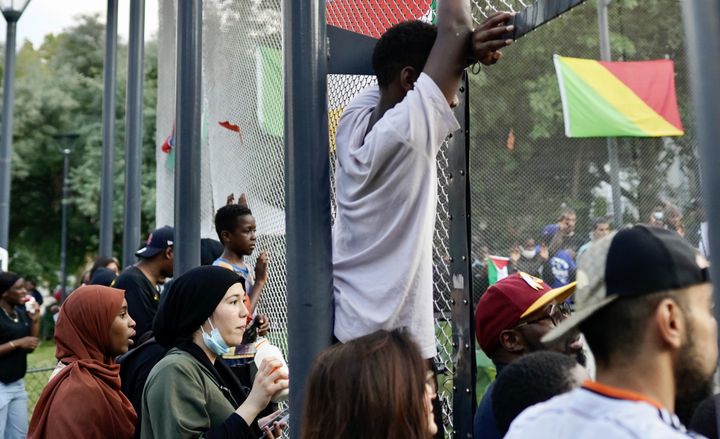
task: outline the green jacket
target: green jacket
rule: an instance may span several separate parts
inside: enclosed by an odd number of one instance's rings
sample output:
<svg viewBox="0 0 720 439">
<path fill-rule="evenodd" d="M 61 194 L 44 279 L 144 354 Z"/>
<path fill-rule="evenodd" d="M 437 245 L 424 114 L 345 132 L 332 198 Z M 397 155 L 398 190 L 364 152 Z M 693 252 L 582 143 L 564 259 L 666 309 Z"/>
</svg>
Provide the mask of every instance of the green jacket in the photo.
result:
<svg viewBox="0 0 720 439">
<path fill-rule="evenodd" d="M 142 405 L 141 439 L 204 438 L 206 432 L 221 425 L 234 413 L 235 409 L 220 390 L 220 385 L 210 371 L 190 354 L 177 348 L 172 348 L 162 360 L 155 365 L 149 375 L 143 392 Z M 244 430 L 250 431 L 245 423 Z"/>
</svg>

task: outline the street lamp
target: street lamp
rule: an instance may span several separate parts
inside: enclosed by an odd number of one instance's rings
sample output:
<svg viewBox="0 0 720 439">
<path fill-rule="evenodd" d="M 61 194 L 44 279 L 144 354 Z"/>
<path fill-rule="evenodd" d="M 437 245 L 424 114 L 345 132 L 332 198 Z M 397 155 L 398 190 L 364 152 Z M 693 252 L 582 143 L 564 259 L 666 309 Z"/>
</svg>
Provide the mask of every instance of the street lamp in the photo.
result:
<svg viewBox="0 0 720 439">
<path fill-rule="evenodd" d="M 0 9 L 7 23 L 7 29 L 5 45 L 6 51 L 5 55 L 2 124 L 2 131 L 0 141 L 0 248 L 7 249 L 9 240 L 10 204 L 12 137 L 14 89 L 16 46 L 16 31 L 17 23 L 28 4 L 30 0 L 25 0 L 20 8 L 16 8 L 13 0 L 5 0 L 0 2 Z"/>
<path fill-rule="evenodd" d="M 66 284 L 67 278 L 67 243 L 68 221 L 69 187 L 69 158 L 71 150 L 79 135 L 74 133 L 67 133 L 53 136 L 58 142 L 60 151 L 63 156 L 63 182 L 62 195 L 61 234 L 61 302 L 64 302 L 67 296 Z"/>
</svg>

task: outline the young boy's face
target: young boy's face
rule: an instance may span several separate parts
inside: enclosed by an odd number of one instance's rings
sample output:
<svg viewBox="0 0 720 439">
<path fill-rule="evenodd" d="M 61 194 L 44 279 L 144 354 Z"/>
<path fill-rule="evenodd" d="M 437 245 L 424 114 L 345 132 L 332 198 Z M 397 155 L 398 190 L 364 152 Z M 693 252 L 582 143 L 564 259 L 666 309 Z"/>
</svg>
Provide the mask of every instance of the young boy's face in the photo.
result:
<svg viewBox="0 0 720 439">
<path fill-rule="evenodd" d="M 256 221 L 252 215 L 245 215 L 237 218 L 235 229 L 226 235 L 228 239 L 225 244 L 234 252 L 239 255 L 250 255 L 254 251 L 256 238 L 255 234 L 256 228 Z"/>
</svg>

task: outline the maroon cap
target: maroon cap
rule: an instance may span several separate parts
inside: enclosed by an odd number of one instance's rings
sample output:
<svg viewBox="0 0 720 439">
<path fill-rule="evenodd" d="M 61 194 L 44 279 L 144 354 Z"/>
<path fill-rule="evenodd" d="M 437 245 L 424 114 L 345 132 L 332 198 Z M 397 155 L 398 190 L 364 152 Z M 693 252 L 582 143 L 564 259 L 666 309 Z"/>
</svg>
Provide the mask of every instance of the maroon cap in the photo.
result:
<svg viewBox="0 0 720 439">
<path fill-rule="evenodd" d="M 499 336 L 502 331 L 515 327 L 521 319 L 544 307 L 555 300 L 564 301 L 575 292 L 575 282 L 552 290 L 545 282 L 538 278 L 522 272 L 518 272 L 511 275 L 490 286 L 480 299 L 475 312 L 476 337 L 480 346 L 485 353 L 489 354 L 495 350 L 499 343 Z"/>
</svg>

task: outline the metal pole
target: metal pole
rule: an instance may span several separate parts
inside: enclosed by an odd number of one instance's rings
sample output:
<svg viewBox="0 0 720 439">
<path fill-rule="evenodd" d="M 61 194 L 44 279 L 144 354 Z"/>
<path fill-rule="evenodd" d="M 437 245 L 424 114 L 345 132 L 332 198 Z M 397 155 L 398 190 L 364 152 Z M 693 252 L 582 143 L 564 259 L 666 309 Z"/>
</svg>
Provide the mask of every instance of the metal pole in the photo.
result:
<svg viewBox="0 0 720 439">
<path fill-rule="evenodd" d="M 299 437 L 306 380 L 315 356 L 331 344 L 333 331 L 332 270 L 328 127 L 327 107 L 327 54 L 325 0 L 283 0 L 285 78 L 286 206 L 287 275 L 289 357 L 292 370 L 290 393 L 290 431 L 293 438 Z"/>
<path fill-rule="evenodd" d="M 620 165 L 616 138 L 608 137 L 607 142 L 611 183 L 614 222 L 615 228 L 620 229 L 623 225 L 623 215 L 619 169 Z M 609 32 L 608 7 L 612 0 L 598 0 L 597 4 L 600 48 L 602 61 L 611 61 L 611 56 Z"/>
<path fill-rule="evenodd" d="M 141 177 L 142 153 L 143 90 L 144 30 L 144 13 L 145 5 L 144 0 L 130 0 L 130 18 L 128 52 L 127 106 L 126 121 L 125 168 L 125 186 L 123 252 L 123 266 L 132 265 L 135 261 L 134 254 L 140 244 L 141 234 Z"/>
<path fill-rule="evenodd" d="M 687 49 L 690 68 L 693 97 L 699 144 L 699 158 L 706 215 L 709 221 L 709 233 L 710 255 L 720 255 L 720 180 L 720 156 L 717 152 L 717 141 L 720 137 L 720 57 L 720 3 L 715 0 L 691 0 L 681 2 L 683 7 Z M 711 278 L 720 280 L 720 264 L 716 263 L 710 265 Z M 720 304 L 720 284 L 715 280 L 715 301 Z M 720 321 L 720 307 L 715 307 L 715 318 Z"/>
<path fill-rule="evenodd" d="M 107 0 L 107 7 L 106 32 L 105 47 L 104 72 L 103 119 L 103 139 L 101 183 L 100 230 L 99 255 L 107 257 L 113 256 L 113 190 L 114 184 L 115 108 L 117 45 L 118 0 Z"/>
<path fill-rule="evenodd" d="M 16 25 L 20 15 L 15 16 L 8 11 L 3 11 L 7 24 L 7 29 L 5 47 L 5 55 L 2 124 L 2 135 L 0 146 L 0 248 L 8 249 L 9 240 L 11 180 L 12 138 L 13 128 L 13 108 L 15 87 L 14 87 L 16 64 Z"/>
<path fill-rule="evenodd" d="M 450 138 L 448 152 L 448 169 L 451 177 L 448 185 L 449 233 L 450 272 L 452 279 L 452 337 L 454 353 L 455 371 L 453 378 L 453 412 L 454 438 L 473 438 L 473 420 L 476 406 L 475 391 L 476 365 L 475 355 L 474 314 L 472 295 L 472 282 L 470 252 L 470 238 L 471 232 L 470 215 L 469 148 L 469 81 L 466 73 L 458 92 L 459 103 L 455 109 L 455 115 L 463 129 Z"/>
<path fill-rule="evenodd" d="M 60 257 L 61 261 L 61 301 L 64 302 L 67 296 L 66 282 L 67 280 L 67 247 L 68 225 L 69 186 L 69 158 L 71 150 L 66 147 L 61 150 L 63 157 L 63 178 L 62 199 L 61 222 L 61 252 Z"/>
<path fill-rule="evenodd" d="M 202 107 L 201 94 L 202 76 L 201 72 L 202 62 L 202 0 L 187 0 L 178 2 L 177 19 L 177 69 L 176 92 L 177 99 L 176 112 L 176 163 L 175 168 L 174 221 L 176 230 L 174 275 L 177 276 L 200 264 L 200 217 L 201 155 L 201 117 Z"/>
</svg>

